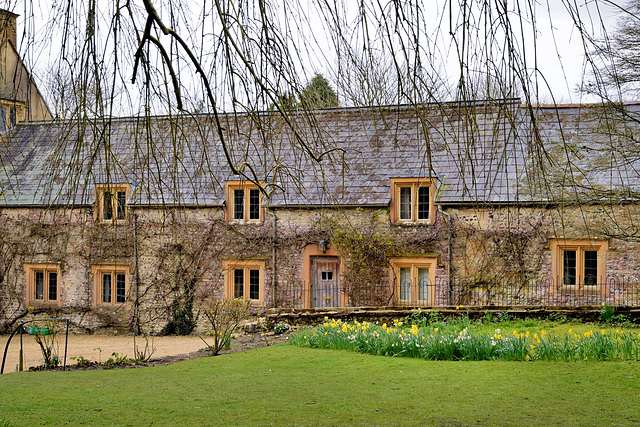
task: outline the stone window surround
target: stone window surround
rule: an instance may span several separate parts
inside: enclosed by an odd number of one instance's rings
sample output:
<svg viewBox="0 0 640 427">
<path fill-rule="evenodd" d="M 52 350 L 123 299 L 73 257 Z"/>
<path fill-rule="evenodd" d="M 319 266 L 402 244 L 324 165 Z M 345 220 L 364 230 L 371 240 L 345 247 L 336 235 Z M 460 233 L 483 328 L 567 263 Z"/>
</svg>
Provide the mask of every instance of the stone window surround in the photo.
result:
<svg viewBox="0 0 640 427">
<path fill-rule="evenodd" d="M 390 219 L 392 224 L 401 225 L 401 224 L 414 225 L 423 224 L 427 225 L 435 222 L 436 209 L 435 208 L 436 178 L 428 177 L 401 177 L 396 178 L 391 178 L 391 190 L 390 213 Z M 418 188 L 425 187 L 429 189 L 429 199 L 428 218 L 424 219 L 418 219 Z M 400 196 L 401 188 L 407 188 L 411 188 L 411 215 L 410 219 L 401 219 L 400 207 Z"/>
<path fill-rule="evenodd" d="M 128 183 L 97 183 L 95 187 L 94 221 L 101 223 L 107 224 L 111 223 L 115 225 L 128 223 L 129 216 L 128 201 L 131 195 L 131 185 Z M 116 195 L 116 196 L 112 198 L 112 220 L 104 220 L 104 194 L 108 192 Z M 118 211 L 119 203 L 117 198 L 117 192 L 124 192 L 125 194 L 124 219 L 118 219 Z"/>
<path fill-rule="evenodd" d="M 554 238 L 550 238 L 549 245 L 551 250 L 552 266 L 552 280 L 554 284 L 554 289 L 562 291 L 579 290 L 583 292 L 588 291 L 605 295 L 606 289 L 606 259 L 608 248 L 608 240 L 586 239 Z M 578 274 L 576 281 L 576 285 L 565 285 L 563 278 L 563 255 L 566 250 L 575 250 L 577 253 L 577 265 L 576 267 Z M 597 267 L 598 273 L 597 285 L 585 285 L 583 276 L 584 272 L 584 252 L 588 250 L 597 251 L 598 255 Z"/>
<path fill-rule="evenodd" d="M 35 305 L 40 306 L 61 306 L 61 269 L 59 263 L 24 262 L 23 266 L 26 277 L 26 283 L 25 302 L 27 306 Z M 43 294 L 43 300 L 35 300 L 35 275 L 36 271 L 43 271 L 45 274 Z M 49 300 L 49 277 L 47 273 L 52 273 L 50 272 L 57 273 L 57 279 L 56 300 Z"/>
<path fill-rule="evenodd" d="M 225 298 L 234 298 L 234 271 L 241 269 L 244 271 L 243 296 L 243 300 L 250 300 L 252 307 L 264 307 L 265 277 L 265 269 L 266 261 L 262 259 L 234 259 L 232 260 L 223 260 L 222 265 L 224 276 L 224 294 Z M 249 286 L 250 270 L 259 270 L 259 295 L 258 299 L 250 299 L 250 290 Z"/>
<path fill-rule="evenodd" d="M 395 300 L 414 305 L 421 305 L 432 306 L 436 305 L 436 295 L 435 290 L 436 272 L 438 257 L 433 255 L 429 256 L 418 256 L 396 257 L 390 258 L 389 262 L 391 266 L 390 271 L 390 278 L 389 282 L 394 288 L 394 292 Z M 423 301 L 418 301 L 417 268 L 427 268 L 429 271 L 428 276 L 429 281 L 428 294 L 428 299 Z M 400 268 L 411 267 L 411 294 L 409 300 L 400 300 Z"/>
<path fill-rule="evenodd" d="M 225 182 L 225 220 L 230 223 L 239 224 L 262 224 L 264 221 L 263 194 L 259 189 L 257 185 L 247 180 L 230 180 Z M 259 196 L 259 214 L 257 219 L 249 219 L 250 203 L 250 199 L 249 194 L 250 190 L 258 190 Z M 236 190 L 244 190 L 243 205 L 243 219 L 234 219 L 235 201 L 234 194 Z"/>
<path fill-rule="evenodd" d="M 9 131 L 19 123 L 25 120 L 26 103 L 19 101 L 8 100 L 2 99 L 4 100 L 0 100 L 0 108 L 4 108 L 4 117 L 0 116 L 0 120 L 3 119 L 4 121 L 4 126 L 0 125 L 0 132 Z"/>
<path fill-rule="evenodd" d="M 93 278 L 93 305 L 96 306 L 109 307 L 123 305 L 129 303 L 130 281 L 130 267 L 128 264 L 114 263 L 100 263 L 91 265 L 91 271 Z M 103 282 L 102 280 L 103 274 L 112 274 L 112 279 L 111 302 L 102 302 L 103 293 L 102 288 Z M 116 274 L 125 274 L 125 302 L 116 302 Z"/>
</svg>

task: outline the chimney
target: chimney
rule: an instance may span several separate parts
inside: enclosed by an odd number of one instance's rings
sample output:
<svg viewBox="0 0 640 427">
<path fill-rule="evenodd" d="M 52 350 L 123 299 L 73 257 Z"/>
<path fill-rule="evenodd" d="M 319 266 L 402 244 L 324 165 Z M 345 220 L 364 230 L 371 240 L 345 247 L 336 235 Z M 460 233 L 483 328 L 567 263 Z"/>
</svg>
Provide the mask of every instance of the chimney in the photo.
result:
<svg viewBox="0 0 640 427">
<path fill-rule="evenodd" d="M 12 42 L 13 46 L 17 49 L 17 19 L 18 15 L 4 9 L 0 9 L 0 34 L 3 39 L 6 37 L 8 40 Z"/>
</svg>

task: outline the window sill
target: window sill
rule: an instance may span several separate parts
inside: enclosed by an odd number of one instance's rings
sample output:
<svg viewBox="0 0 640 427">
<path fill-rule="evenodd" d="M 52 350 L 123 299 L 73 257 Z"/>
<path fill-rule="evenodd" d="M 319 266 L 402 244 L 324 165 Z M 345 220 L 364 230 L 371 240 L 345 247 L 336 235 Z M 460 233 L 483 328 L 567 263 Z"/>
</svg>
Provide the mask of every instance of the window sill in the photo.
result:
<svg viewBox="0 0 640 427">
<path fill-rule="evenodd" d="M 232 220 L 227 222 L 229 223 L 227 224 L 234 225 L 261 225 L 263 222 L 259 220 Z"/>
<path fill-rule="evenodd" d="M 30 301 L 27 301 L 26 304 L 27 307 L 40 308 L 57 308 L 61 307 L 61 303 L 58 301 L 45 301 L 34 300 Z"/>
<path fill-rule="evenodd" d="M 428 226 L 433 225 L 432 221 L 430 220 L 411 221 L 405 220 L 407 221 L 396 221 L 392 223 L 392 225 L 397 226 L 413 227 L 418 226 Z"/>
<path fill-rule="evenodd" d="M 573 293 L 580 294 L 600 294 L 605 292 L 605 285 L 597 284 L 599 285 L 561 285 L 556 288 L 559 293 L 564 293 L 569 294 Z"/>
</svg>

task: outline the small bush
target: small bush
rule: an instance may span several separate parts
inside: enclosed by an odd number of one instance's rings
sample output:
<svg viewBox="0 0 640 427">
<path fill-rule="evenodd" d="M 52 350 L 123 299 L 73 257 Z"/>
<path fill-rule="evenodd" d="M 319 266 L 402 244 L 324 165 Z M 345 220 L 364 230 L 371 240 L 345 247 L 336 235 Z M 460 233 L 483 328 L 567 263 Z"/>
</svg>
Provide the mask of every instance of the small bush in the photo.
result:
<svg viewBox="0 0 640 427">
<path fill-rule="evenodd" d="M 192 333 L 197 324 L 199 313 L 194 312 L 193 303 L 193 298 L 189 298 L 182 306 L 177 300 L 172 304 L 171 311 L 171 315 L 170 319 L 161 332 L 162 335 L 188 335 Z"/>
<path fill-rule="evenodd" d="M 32 334 L 40 347 L 43 357 L 44 365 L 44 369 L 53 369 L 60 365 L 60 361 L 58 355 L 58 344 L 56 340 L 57 332 L 57 325 L 55 320 L 41 320 L 33 323 L 33 326 L 29 327 L 28 332 Z"/>
<path fill-rule="evenodd" d="M 286 324 L 279 324 L 274 327 L 274 332 L 277 336 L 278 335 L 282 334 L 290 330 L 290 326 Z"/>
<path fill-rule="evenodd" d="M 608 303 L 602 303 L 601 307 L 599 311 L 600 316 L 600 320 L 604 323 L 613 323 L 613 321 L 615 317 L 615 313 L 616 309 L 615 306 L 607 304 Z"/>
<path fill-rule="evenodd" d="M 125 355 L 121 355 L 115 351 L 110 358 L 106 360 L 104 364 L 106 369 L 110 369 L 115 367 L 131 365 L 134 362 Z"/>
<path fill-rule="evenodd" d="M 96 363 L 97 362 L 92 362 L 84 357 L 84 356 L 81 355 L 77 357 L 73 357 L 69 358 L 76 361 L 76 366 L 80 368 L 86 368 L 90 366 L 94 363 Z"/>
<path fill-rule="evenodd" d="M 200 337 L 207 346 L 208 350 L 217 355 L 223 347 L 230 345 L 233 333 L 238 327 L 241 322 L 248 317 L 250 305 L 250 300 L 217 298 L 217 299 L 204 300 L 202 312 L 210 323 L 210 334 L 212 338 L 212 344 Z"/>
</svg>

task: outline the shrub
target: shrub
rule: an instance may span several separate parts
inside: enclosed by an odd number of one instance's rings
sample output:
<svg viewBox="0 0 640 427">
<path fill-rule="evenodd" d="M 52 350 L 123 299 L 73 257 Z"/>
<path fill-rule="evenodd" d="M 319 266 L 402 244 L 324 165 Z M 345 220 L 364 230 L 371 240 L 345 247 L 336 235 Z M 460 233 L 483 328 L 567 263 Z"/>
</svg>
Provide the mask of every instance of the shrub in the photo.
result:
<svg viewBox="0 0 640 427">
<path fill-rule="evenodd" d="M 35 340 L 41 348 L 45 369 L 52 369 L 58 366 L 60 362 L 58 355 L 58 345 L 56 341 L 57 331 L 56 322 L 52 320 L 45 320 L 36 322 L 29 328 L 29 332 L 34 335 Z"/>
<path fill-rule="evenodd" d="M 171 307 L 171 317 L 169 321 L 162 330 L 162 335 L 189 335 L 196 328 L 198 317 L 198 313 L 194 313 L 193 302 L 193 296 L 189 296 L 182 305 L 178 300 L 174 301 Z"/>
<path fill-rule="evenodd" d="M 250 305 L 250 301 L 239 299 L 233 299 L 215 298 L 217 299 L 204 300 L 203 305 L 202 312 L 209 321 L 211 326 L 210 333 L 212 340 L 212 344 L 200 337 L 207 346 L 207 349 L 215 355 L 219 353 L 222 348 L 229 345 L 233 334 L 243 320 L 248 317 Z"/>
<path fill-rule="evenodd" d="M 602 303 L 600 310 L 599 308 L 600 320 L 604 323 L 612 323 L 615 317 L 615 306 L 607 304 L 608 303 Z"/>
<path fill-rule="evenodd" d="M 122 366 L 126 366 L 132 364 L 132 360 L 130 359 L 125 355 L 120 355 L 119 353 L 115 352 L 114 352 L 110 358 L 105 361 L 105 368 L 108 369 L 115 367 Z"/>
<path fill-rule="evenodd" d="M 274 334 L 278 335 L 281 334 L 282 334 L 290 330 L 290 326 L 286 324 L 279 324 L 274 327 Z"/>
<path fill-rule="evenodd" d="M 77 357 L 73 357 L 69 358 L 76 361 L 76 366 L 80 368 L 86 368 L 90 366 L 96 362 L 92 362 L 84 357 L 84 356 L 81 355 Z"/>
</svg>

